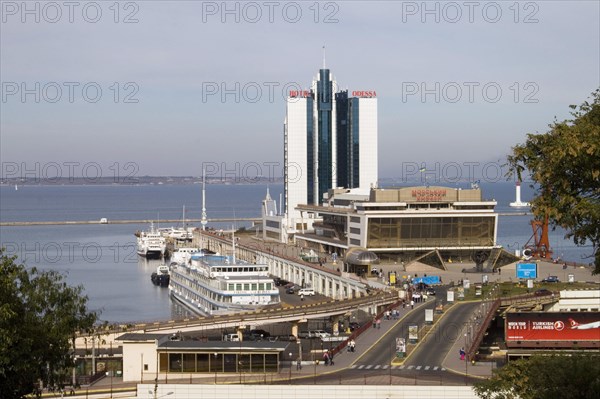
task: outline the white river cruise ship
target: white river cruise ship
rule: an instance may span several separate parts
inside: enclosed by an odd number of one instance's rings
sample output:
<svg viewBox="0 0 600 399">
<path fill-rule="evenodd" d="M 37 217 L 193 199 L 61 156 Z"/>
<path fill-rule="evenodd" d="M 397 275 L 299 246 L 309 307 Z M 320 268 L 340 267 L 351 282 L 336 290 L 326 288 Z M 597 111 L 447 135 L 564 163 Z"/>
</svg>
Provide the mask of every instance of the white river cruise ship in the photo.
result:
<svg viewBox="0 0 600 399">
<path fill-rule="evenodd" d="M 195 312 L 204 315 L 222 314 L 256 309 L 266 305 L 280 303 L 279 291 L 275 286 L 273 279 L 268 275 L 268 266 L 264 264 L 254 264 L 242 261 L 236 261 L 235 257 L 222 255 L 208 255 L 203 253 L 193 254 L 187 263 L 172 264 L 169 287 L 171 296 L 184 304 Z"/>
</svg>

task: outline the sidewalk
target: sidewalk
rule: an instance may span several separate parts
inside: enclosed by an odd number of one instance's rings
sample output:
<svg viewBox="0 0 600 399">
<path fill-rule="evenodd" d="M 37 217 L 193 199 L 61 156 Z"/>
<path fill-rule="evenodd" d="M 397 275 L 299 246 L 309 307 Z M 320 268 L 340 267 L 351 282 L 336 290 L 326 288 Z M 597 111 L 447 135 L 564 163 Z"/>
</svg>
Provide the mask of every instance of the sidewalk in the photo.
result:
<svg viewBox="0 0 600 399">
<path fill-rule="evenodd" d="M 457 336 L 457 338 L 449 352 L 447 354 L 442 363 L 443 367 L 452 372 L 470 377 L 483 378 L 488 378 L 492 375 L 492 371 L 495 366 L 495 362 L 480 362 L 480 361 L 472 363 L 466 360 L 460 360 L 459 350 L 465 347 L 462 337 L 464 337 L 467 330 L 466 325 L 461 332 Z"/>
</svg>

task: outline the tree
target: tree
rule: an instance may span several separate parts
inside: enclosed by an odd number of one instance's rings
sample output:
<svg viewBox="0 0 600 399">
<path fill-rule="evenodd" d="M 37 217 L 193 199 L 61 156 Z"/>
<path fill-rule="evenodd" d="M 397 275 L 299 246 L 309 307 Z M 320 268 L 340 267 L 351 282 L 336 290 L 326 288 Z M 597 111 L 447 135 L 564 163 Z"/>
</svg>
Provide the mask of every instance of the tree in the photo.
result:
<svg viewBox="0 0 600 399">
<path fill-rule="evenodd" d="M 96 314 L 88 312 L 86 307 L 87 297 L 82 295 L 83 286 L 71 287 L 66 284 L 62 275 L 54 271 L 39 271 L 35 268 L 28 270 L 24 265 L 15 263 L 16 257 L 4 256 L 4 250 L 0 250 L 0 398 L 20 398 L 37 390 L 39 381 L 52 385 L 62 382 L 65 375 L 73 365 L 72 350 L 77 331 L 90 331 L 96 320 Z"/>
<path fill-rule="evenodd" d="M 561 121 L 556 120 L 549 126 L 550 130 L 543 134 L 528 134 L 526 142 L 513 147 L 512 154 L 508 156 L 510 175 L 516 174 L 520 181 L 523 171 L 528 170 L 535 185 L 535 197 L 532 202 L 532 210 L 536 218 L 543 220 L 547 215 L 552 224 L 566 228 L 568 238 L 573 238 L 576 245 L 583 245 L 588 241 L 592 243 L 595 268 L 594 274 L 600 273 L 600 253 L 598 249 L 600 242 L 600 88 L 592 94 L 591 102 L 586 101 L 579 106 L 571 105 L 573 119 Z"/>
<path fill-rule="evenodd" d="M 566 399 L 598 398 L 600 394 L 600 362 L 597 355 L 581 354 L 569 355 L 535 355 L 528 359 L 523 359 L 511 362 L 507 365 L 494 371 L 494 375 L 489 379 L 474 384 L 475 393 L 482 399 L 551 399 L 557 398 Z"/>
</svg>

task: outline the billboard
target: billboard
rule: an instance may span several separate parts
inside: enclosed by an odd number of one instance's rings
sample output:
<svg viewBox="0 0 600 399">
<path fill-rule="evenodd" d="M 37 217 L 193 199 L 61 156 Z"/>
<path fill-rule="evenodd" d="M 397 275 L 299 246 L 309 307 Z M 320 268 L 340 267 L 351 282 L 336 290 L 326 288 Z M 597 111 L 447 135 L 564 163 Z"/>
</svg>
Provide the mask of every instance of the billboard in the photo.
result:
<svg viewBox="0 0 600 399">
<path fill-rule="evenodd" d="M 596 312 L 526 312 L 524 313 L 507 313 L 505 323 L 505 338 L 508 346 L 511 342 L 515 343 L 519 341 L 571 341 L 575 346 L 577 342 L 586 341 L 600 341 L 600 313 Z"/>
<path fill-rule="evenodd" d="M 409 342 L 414 343 L 416 343 L 418 340 L 418 325 L 409 325 L 408 328 L 408 338 Z"/>
<path fill-rule="evenodd" d="M 536 279 L 537 277 L 537 264 L 535 263 L 517 263 L 516 266 L 516 277 L 520 279 Z"/>
</svg>

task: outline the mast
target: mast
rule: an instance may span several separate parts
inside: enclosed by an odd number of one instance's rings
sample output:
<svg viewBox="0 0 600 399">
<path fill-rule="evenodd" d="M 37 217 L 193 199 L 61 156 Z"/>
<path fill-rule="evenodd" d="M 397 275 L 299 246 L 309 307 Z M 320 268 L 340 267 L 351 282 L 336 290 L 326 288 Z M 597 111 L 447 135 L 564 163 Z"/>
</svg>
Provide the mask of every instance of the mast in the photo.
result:
<svg viewBox="0 0 600 399">
<path fill-rule="evenodd" d="M 207 217 L 205 205 L 205 168 L 203 168 L 202 189 L 202 209 L 201 220 L 202 230 L 205 231 L 206 229 L 207 221 Z"/>
</svg>

